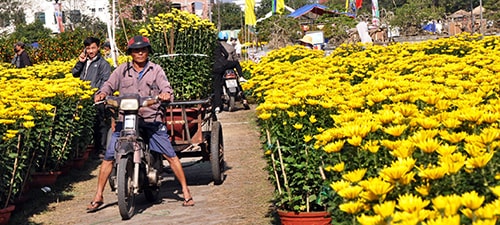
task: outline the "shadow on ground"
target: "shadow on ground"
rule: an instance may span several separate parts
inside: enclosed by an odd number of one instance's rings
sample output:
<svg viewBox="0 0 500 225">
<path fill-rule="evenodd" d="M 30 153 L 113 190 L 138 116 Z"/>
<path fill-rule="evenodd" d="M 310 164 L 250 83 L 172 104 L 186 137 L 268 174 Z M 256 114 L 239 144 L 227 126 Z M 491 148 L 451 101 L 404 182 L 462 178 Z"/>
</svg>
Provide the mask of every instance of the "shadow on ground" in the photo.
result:
<svg viewBox="0 0 500 225">
<path fill-rule="evenodd" d="M 99 166 L 100 160 L 89 159 L 82 169 L 73 168 L 68 174 L 59 176 L 55 184 L 48 187 L 52 190 L 45 192 L 40 188 L 36 188 L 30 189 L 26 195 L 21 198 L 23 199 L 16 204 L 16 208 L 9 221 L 9 224 L 24 225 L 35 225 L 37 224 L 27 220 L 32 216 L 41 212 L 52 210 L 49 207 L 50 203 L 66 201 L 72 200 L 74 196 L 73 192 L 73 184 L 79 182 L 93 179 L 95 176 L 90 173 Z"/>
</svg>

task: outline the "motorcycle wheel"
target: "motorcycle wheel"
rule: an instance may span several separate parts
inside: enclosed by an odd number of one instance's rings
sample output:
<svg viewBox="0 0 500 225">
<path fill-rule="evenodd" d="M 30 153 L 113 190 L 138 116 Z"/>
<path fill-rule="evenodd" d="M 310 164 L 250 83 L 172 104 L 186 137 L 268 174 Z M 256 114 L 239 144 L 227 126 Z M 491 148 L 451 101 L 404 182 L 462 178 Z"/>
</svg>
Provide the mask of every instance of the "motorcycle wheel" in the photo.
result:
<svg viewBox="0 0 500 225">
<path fill-rule="evenodd" d="M 223 144 L 222 129 L 221 125 L 219 121 L 215 121 L 212 125 L 210 145 L 210 159 L 213 178 L 215 185 L 220 185 L 223 181 L 224 162 L 223 151 L 224 149 Z"/>
<path fill-rule="evenodd" d="M 228 112 L 229 111 L 231 112 L 235 110 L 235 98 L 234 96 L 230 96 L 228 108 Z"/>
<path fill-rule="evenodd" d="M 132 184 L 133 178 L 134 165 L 131 154 L 127 156 L 122 158 L 118 162 L 117 168 L 118 198 L 118 203 L 120 214 L 123 220 L 130 219 L 134 215 L 135 211 L 135 195 L 133 192 L 133 188 Z"/>
</svg>

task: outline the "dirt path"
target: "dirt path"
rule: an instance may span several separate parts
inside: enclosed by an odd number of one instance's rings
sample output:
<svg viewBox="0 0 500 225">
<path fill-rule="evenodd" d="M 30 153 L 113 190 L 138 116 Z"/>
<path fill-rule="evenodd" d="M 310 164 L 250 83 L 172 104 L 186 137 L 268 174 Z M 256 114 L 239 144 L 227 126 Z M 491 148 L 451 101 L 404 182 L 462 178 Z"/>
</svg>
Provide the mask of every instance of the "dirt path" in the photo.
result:
<svg viewBox="0 0 500 225">
<path fill-rule="evenodd" d="M 180 186 L 173 178 L 173 174 L 169 174 L 169 179 L 162 187 L 161 194 L 163 202 L 156 204 L 150 204 L 141 195 L 137 200 L 139 212 L 131 219 L 126 221 L 121 220 L 118 209 L 116 196 L 108 187 L 104 197 L 105 207 L 94 213 L 87 213 L 85 208 L 92 198 L 94 193 L 99 165 L 97 160 L 87 162 L 86 166 L 80 170 L 73 169 L 70 174 L 60 178 L 50 193 L 44 193 L 38 189 L 31 191 L 32 199 L 26 202 L 17 210 L 11 219 L 11 224 L 34 224 L 53 225 L 86 224 L 232 224 L 273 224 L 275 219 L 269 216 L 273 188 L 267 180 L 266 163 L 262 156 L 259 137 L 255 122 L 254 108 L 252 110 L 220 113 L 219 118 L 222 124 L 225 148 L 226 176 L 223 185 L 214 185 L 211 179 L 210 162 L 199 162 L 197 158 L 186 158 L 182 159 L 183 164 L 191 191 L 196 203 L 195 207 L 181 207 L 182 200 L 179 194 Z"/>
</svg>

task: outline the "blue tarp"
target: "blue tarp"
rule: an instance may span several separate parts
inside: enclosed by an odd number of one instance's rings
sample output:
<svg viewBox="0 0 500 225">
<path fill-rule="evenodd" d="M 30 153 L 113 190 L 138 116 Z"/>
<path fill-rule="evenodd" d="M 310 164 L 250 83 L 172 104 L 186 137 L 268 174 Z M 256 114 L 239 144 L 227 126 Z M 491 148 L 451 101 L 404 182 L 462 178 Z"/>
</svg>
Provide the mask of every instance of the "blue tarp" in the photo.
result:
<svg viewBox="0 0 500 225">
<path fill-rule="evenodd" d="M 423 30 L 431 32 L 436 32 L 436 27 L 434 23 L 432 23 L 425 25 L 423 28 Z"/>
<path fill-rule="evenodd" d="M 320 4 L 315 3 L 317 4 L 312 4 L 306 5 L 296 10 L 287 16 L 297 18 L 301 16 L 302 16 L 307 13 L 310 12 L 320 15 L 324 14 L 325 12 L 328 13 L 333 13 L 331 14 L 335 13 L 332 11 L 324 10 L 328 7 Z"/>
</svg>

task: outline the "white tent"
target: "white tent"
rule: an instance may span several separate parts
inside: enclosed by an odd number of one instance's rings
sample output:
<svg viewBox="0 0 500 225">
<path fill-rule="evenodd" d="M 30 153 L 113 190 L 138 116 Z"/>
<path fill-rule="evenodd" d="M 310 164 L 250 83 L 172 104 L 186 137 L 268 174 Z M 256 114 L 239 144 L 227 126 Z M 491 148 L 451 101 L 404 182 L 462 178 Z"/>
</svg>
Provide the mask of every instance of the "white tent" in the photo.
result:
<svg viewBox="0 0 500 225">
<path fill-rule="evenodd" d="M 256 20 L 256 22 L 260 22 L 272 16 L 272 11 L 269 12 L 263 17 Z M 285 9 L 289 11 L 290 13 L 295 11 L 294 9 L 290 7 L 285 5 Z"/>
</svg>

